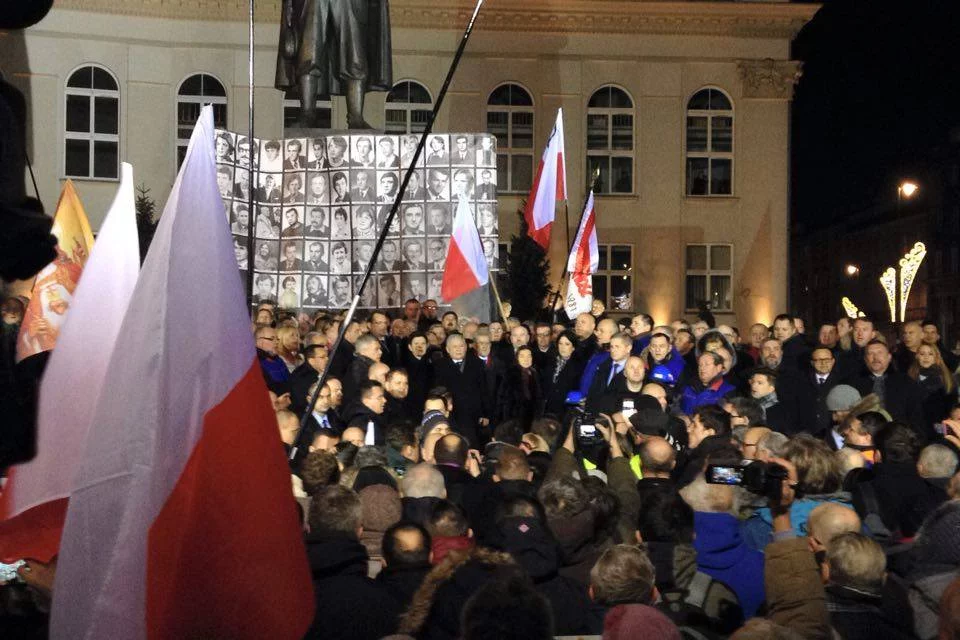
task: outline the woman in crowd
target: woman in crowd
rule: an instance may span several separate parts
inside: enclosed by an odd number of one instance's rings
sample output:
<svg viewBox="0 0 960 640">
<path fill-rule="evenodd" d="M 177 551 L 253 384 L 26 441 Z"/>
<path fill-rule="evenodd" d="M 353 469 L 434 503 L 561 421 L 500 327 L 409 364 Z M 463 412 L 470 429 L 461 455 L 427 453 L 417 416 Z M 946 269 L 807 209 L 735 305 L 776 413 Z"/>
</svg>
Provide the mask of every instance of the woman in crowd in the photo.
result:
<svg viewBox="0 0 960 640">
<path fill-rule="evenodd" d="M 578 342 L 577 336 L 573 331 L 565 330 L 557 340 L 557 356 L 543 371 L 543 382 L 545 401 L 545 414 L 562 417 L 566 411 L 565 402 L 567 395 L 571 390 L 576 389 L 585 364 L 575 357 L 575 353 Z"/>
<path fill-rule="evenodd" d="M 282 326 L 277 329 L 278 344 L 277 342 L 277 354 L 284 362 L 290 372 L 302 363 L 303 359 L 299 352 L 300 348 L 300 335 L 296 328 L 289 326 Z"/>
<path fill-rule="evenodd" d="M 521 346 L 516 353 L 515 362 L 507 368 L 499 391 L 497 403 L 500 422 L 512 419 L 518 419 L 523 426 L 524 430 L 528 430 L 534 418 L 540 415 L 543 399 L 543 395 L 539 374 L 533 364 L 533 352 L 529 346 Z"/>
<path fill-rule="evenodd" d="M 956 385 L 952 374 L 944 362 L 939 350 L 935 345 L 922 344 L 917 350 L 914 360 L 908 371 L 908 375 L 918 382 L 924 393 L 923 407 L 924 421 L 927 428 L 948 416 L 950 409 L 957 401 Z"/>
</svg>

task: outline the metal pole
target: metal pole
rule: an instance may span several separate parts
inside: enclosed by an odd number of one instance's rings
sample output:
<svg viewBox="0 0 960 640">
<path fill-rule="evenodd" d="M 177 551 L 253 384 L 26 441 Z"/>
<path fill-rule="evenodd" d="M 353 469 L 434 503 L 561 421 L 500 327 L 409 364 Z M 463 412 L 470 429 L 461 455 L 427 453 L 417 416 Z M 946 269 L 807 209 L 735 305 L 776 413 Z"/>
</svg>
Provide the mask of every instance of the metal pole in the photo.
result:
<svg viewBox="0 0 960 640">
<path fill-rule="evenodd" d="M 428 136 L 432 131 L 435 120 L 463 54 L 484 0 L 478 0 L 454 56 L 436 101 L 409 166 L 406 171 L 403 179 L 367 266 L 363 278 L 344 319 L 341 325 L 336 339 L 330 350 L 327 366 L 319 376 L 315 391 L 309 398 L 305 412 L 301 420 L 299 433 L 289 456 L 290 460 L 294 459 L 299 448 L 307 445 L 301 442 L 308 418 L 312 413 L 328 375 L 330 365 L 333 361 L 336 353 L 342 342 L 347 328 L 351 322 L 363 291 L 371 275 L 375 263 L 384 243 L 391 224 L 398 210 L 412 174 L 423 151 Z"/>
<path fill-rule="evenodd" d="M 254 232 L 256 216 L 254 209 L 254 191 L 255 187 L 254 174 L 254 160 L 256 156 L 254 150 L 254 0 L 249 0 L 248 41 L 248 79 L 249 83 L 248 100 L 248 143 L 249 147 L 248 168 L 248 229 L 246 242 L 247 256 L 247 266 L 246 291 L 248 308 L 252 307 L 253 297 L 254 275 L 253 265 L 254 257 Z"/>
</svg>

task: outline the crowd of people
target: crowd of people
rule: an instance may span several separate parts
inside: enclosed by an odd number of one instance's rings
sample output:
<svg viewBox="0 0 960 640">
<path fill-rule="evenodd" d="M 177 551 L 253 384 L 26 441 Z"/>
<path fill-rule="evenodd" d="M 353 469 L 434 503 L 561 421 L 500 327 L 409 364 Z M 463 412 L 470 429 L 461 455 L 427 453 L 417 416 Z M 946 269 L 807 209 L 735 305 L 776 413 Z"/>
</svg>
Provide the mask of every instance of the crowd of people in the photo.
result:
<svg viewBox="0 0 960 640">
<path fill-rule="evenodd" d="M 906 322 L 893 337 L 871 317 L 824 322 L 809 336 L 801 319 L 784 314 L 745 332 L 703 316 L 659 325 L 647 313 L 614 320 L 599 306 L 567 323 L 522 322 L 514 318 L 481 323 L 411 298 L 396 315 L 379 310 L 351 321 L 334 353 L 344 314 L 295 315 L 265 301 L 252 313 L 255 344 L 289 464 L 315 590 L 316 614 L 307 638 L 527 639 L 577 635 L 610 638 L 960 638 L 960 407 L 957 392 L 957 356 L 944 348 L 934 322 Z"/>
</svg>

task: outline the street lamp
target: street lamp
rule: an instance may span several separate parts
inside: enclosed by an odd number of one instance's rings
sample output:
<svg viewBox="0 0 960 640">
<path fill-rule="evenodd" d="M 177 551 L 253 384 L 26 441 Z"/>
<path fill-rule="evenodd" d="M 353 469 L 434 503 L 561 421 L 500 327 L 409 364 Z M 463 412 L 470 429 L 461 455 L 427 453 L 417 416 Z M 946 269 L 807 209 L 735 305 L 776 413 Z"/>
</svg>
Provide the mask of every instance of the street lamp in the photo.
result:
<svg viewBox="0 0 960 640">
<path fill-rule="evenodd" d="M 859 267 L 853 264 L 849 264 L 845 266 L 845 271 L 848 276 L 853 277 L 859 273 Z"/>
<path fill-rule="evenodd" d="M 899 196 L 905 198 L 909 199 L 919 190 L 919 186 L 915 183 L 910 181 L 903 181 L 898 187 L 898 192 Z"/>
</svg>

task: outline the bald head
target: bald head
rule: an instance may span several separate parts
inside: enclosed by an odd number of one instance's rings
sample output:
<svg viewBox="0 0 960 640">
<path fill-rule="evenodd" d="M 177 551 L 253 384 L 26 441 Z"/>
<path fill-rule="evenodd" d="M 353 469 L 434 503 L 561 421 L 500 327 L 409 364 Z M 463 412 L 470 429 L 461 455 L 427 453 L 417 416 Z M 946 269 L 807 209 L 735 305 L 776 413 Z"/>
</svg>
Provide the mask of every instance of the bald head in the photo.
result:
<svg viewBox="0 0 960 640">
<path fill-rule="evenodd" d="M 504 446 L 501 451 L 495 466 L 495 472 L 493 479 L 498 482 L 501 480 L 515 480 L 528 481 L 532 479 L 532 472 L 524 452 L 518 448 L 511 446 Z"/>
<path fill-rule="evenodd" d="M 445 498 L 446 492 L 443 475 L 431 464 L 421 463 L 408 468 L 400 483 L 400 496 L 406 498 L 422 498 L 426 497 Z"/>
<path fill-rule="evenodd" d="M 382 384 L 386 384 L 386 377 L 390 370 L 388 365 L 381 362 L 376 362 L 369 367 L 368 374 L 368 379 L 376 381 Z"/>
<path fill-rule="evenodd" d="M 641 467 L 644 477 L 668 478 L 676 463 L 676 450 L 663 438 L 654 436 L 646 438 L 640 448 L 639 452 Z"/>
<path fill-rule="evenodd" d="M 299 430 L 299 420 L 295 414 L 288 410 L 281 410 L 276 412 L 277 421 L 282 441 L 286 444 L 293 445 Z"/>
<path fill-rule="evenodd" d="M 363 446 L 365 435 L 364 430 L 358 427 L 347 427 L 341 435 L 341 441 L 346 442 L 350 442 L 359 447 Z"/>
<path fill-rule="evenodd" d="M 826 547 L 832 539 L 841 534 L 849 532 L 859 532 L 861 528 L 861 522 L 856 512 L 851 508 L 835 503 L 828 502 L 818 506 L 811 511 L 807 522 L 808 540 L 812 551 L 818 551 Z"/>
<path fill-rule="evenodd" d="M 600 321 L 597 325 L 596 332 L 598 343 L 603 344 L 609 343 L 611 339 L 619 330 L 617 323 L 613 320 L 608 318 Z"/>
</svg>

